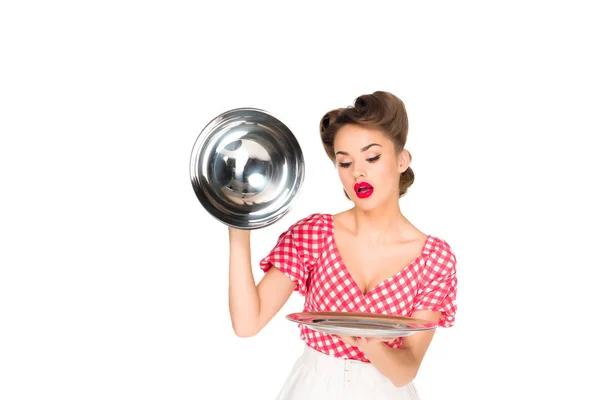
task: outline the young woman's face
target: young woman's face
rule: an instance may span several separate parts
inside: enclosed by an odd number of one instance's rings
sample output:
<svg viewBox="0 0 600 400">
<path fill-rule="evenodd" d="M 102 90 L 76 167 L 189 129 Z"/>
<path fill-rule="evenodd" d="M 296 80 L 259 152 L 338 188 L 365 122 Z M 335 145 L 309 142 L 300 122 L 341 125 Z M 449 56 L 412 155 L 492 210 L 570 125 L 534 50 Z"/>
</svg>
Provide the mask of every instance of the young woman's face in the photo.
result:
<svg viewBox="0 0 600 400">
<path fill-rule="evenodd" d="M 407 169 L 406 158 L 396 153 L 393 142 L 378 130 L 354 125 L 346 125 L 338 130 L 334 140 L 334 149 L 339 176 L 346 192 L 350 198 L 359 208 L 367 210 L 372 209 L 388 201 L 398 201 L 399 181 L 400 174 Z"/>
</svg>

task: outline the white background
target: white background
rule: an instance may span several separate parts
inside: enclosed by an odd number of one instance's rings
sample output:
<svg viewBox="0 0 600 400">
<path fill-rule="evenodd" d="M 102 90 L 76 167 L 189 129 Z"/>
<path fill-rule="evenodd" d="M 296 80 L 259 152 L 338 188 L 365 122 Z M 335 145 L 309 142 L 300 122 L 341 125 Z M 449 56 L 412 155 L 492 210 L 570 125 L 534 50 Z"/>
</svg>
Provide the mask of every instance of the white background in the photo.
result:
<svg viewBox="0 0 600 400">
<path fill-rule="evenodd" d="M 274 398 L 302 347 L 297 327 L 283 317 L 302 308 L 302 298 L 296 293 L 259 336 L 243 340 L 233 335 L 228 314 L 227 229 L 202 209 L 189 182 L 188 161 L 193 144 L 204 125 L 221 112 L 244 105 L 269 110 L 293 130 L 305 153 L 307 176 L 296 206 L 278 223 L 252 233 L 255 277 L 261 279 L 258 263 L 290 224 L 312 212 L 336 212 L 351 207 L 319 142 L 318 121 L 327 109 L 349 105 L 357 95 L 383 89 L 404 99 L 411 123 L 407 148 L 412 152 L 416 181 L 400 207 L 420 229 L 448 240 L 459 259 L 459 312 L 455 327 L 437 332 L 416 382 L 424 399 L 598 399 L 597 370 L 598 211 L 596 146 L 599 130 L 598 19 L 589 2 L 379 2 L 207 2 L 14 2 L 0 6 L 0 124 L 0 204 L 0 399 L 143 399 Z"/>
</svg>

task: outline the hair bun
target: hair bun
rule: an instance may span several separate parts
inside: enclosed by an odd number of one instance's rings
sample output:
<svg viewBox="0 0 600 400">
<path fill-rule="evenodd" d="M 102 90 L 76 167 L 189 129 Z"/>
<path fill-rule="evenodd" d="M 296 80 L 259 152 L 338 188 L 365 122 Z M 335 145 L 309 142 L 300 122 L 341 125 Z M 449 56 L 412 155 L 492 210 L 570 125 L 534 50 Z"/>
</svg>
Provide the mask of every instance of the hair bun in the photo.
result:
<svg viewBox="0 0 600 400">
<path fill-rule="evenodd" d="M 404 196 L 407 192 L 409 188 L 413 184 L 415 180 L 415 176 L 414 171 L 411 167 L 408 167 L 406 171 L 405 171 L 400 175 L 399 184 L 399 197 L 400 197 Z"/>
</svg>

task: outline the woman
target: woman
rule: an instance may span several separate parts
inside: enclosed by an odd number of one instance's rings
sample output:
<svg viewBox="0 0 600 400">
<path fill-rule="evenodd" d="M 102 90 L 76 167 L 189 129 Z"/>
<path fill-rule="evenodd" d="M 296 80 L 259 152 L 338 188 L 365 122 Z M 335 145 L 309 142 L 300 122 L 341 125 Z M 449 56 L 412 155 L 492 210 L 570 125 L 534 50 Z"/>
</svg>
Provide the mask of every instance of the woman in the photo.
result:
<svg viewBox="0 0 600 400">
<path fill-rule="evenodd" d="M 443 327 L 453 326 L 456 309 L 456 259 L 449 245 L 443 240 L 421 232 L 400 211 L 399 200 L 414 181 L 410 154 L 404 147 L 407 139 L 408 121 L 403 102 L 391 93 L 377 92 L 358 97 L 352 107 L 336 109 L 324 114 L 320 126 L 322 144 L 329 158 L 336 164 L 345 194 L 355 206 L 338 214 L 312 214 L 295 223 L 280 235 L 274 248 L 259 264 L 265 275 L 256 286 L 250 266 L 250 231 L 230 229 L 230 310 L 233 328 L 238 336 L 256 335 L 281 308 L 294 290 L 305 296 L 304 312 L 364 312 L 405 316 L 432 321 Z M 300 335 L 306 346 L 279 394 L 279 399 L 419 399 L 413 382 L 434 334 L 434 329 L 386 342 L 371 338 L 339 337 L 314 331 L 301 324 Z"/>
</svg>

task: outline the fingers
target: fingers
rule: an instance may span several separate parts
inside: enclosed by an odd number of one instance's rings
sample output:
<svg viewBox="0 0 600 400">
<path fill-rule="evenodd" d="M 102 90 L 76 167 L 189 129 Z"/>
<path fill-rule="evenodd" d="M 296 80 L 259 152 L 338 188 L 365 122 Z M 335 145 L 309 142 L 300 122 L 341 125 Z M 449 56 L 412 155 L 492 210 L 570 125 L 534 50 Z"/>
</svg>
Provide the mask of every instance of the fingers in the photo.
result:
<svg viewBox="0 0 600 400">
<path fill-rule="evenodd" d="M 372 340 L 380 342 L 390 342 L 394 339 L 390 338 L 373 338 Z"/>
<path fill-rule="evenodd" d="M 347 344 L 352 346 L 356 346 L 357 345 L 357 341 L 355 337 L 346 336 L 342 336 L 333 334 L 331 336 L 336 338 L 342 341 Z"/>
<path fill-rule="evenodd" d="M 348 345 L 358 347 L 367 346 L 374 343 L 390 342 L 394 339 L 388 338 L 367 338 L 363 337 L 343 336 L 337 335 L 332 333 L 331 336 L 342 341 L 343 342 Z"/>
</svg>

